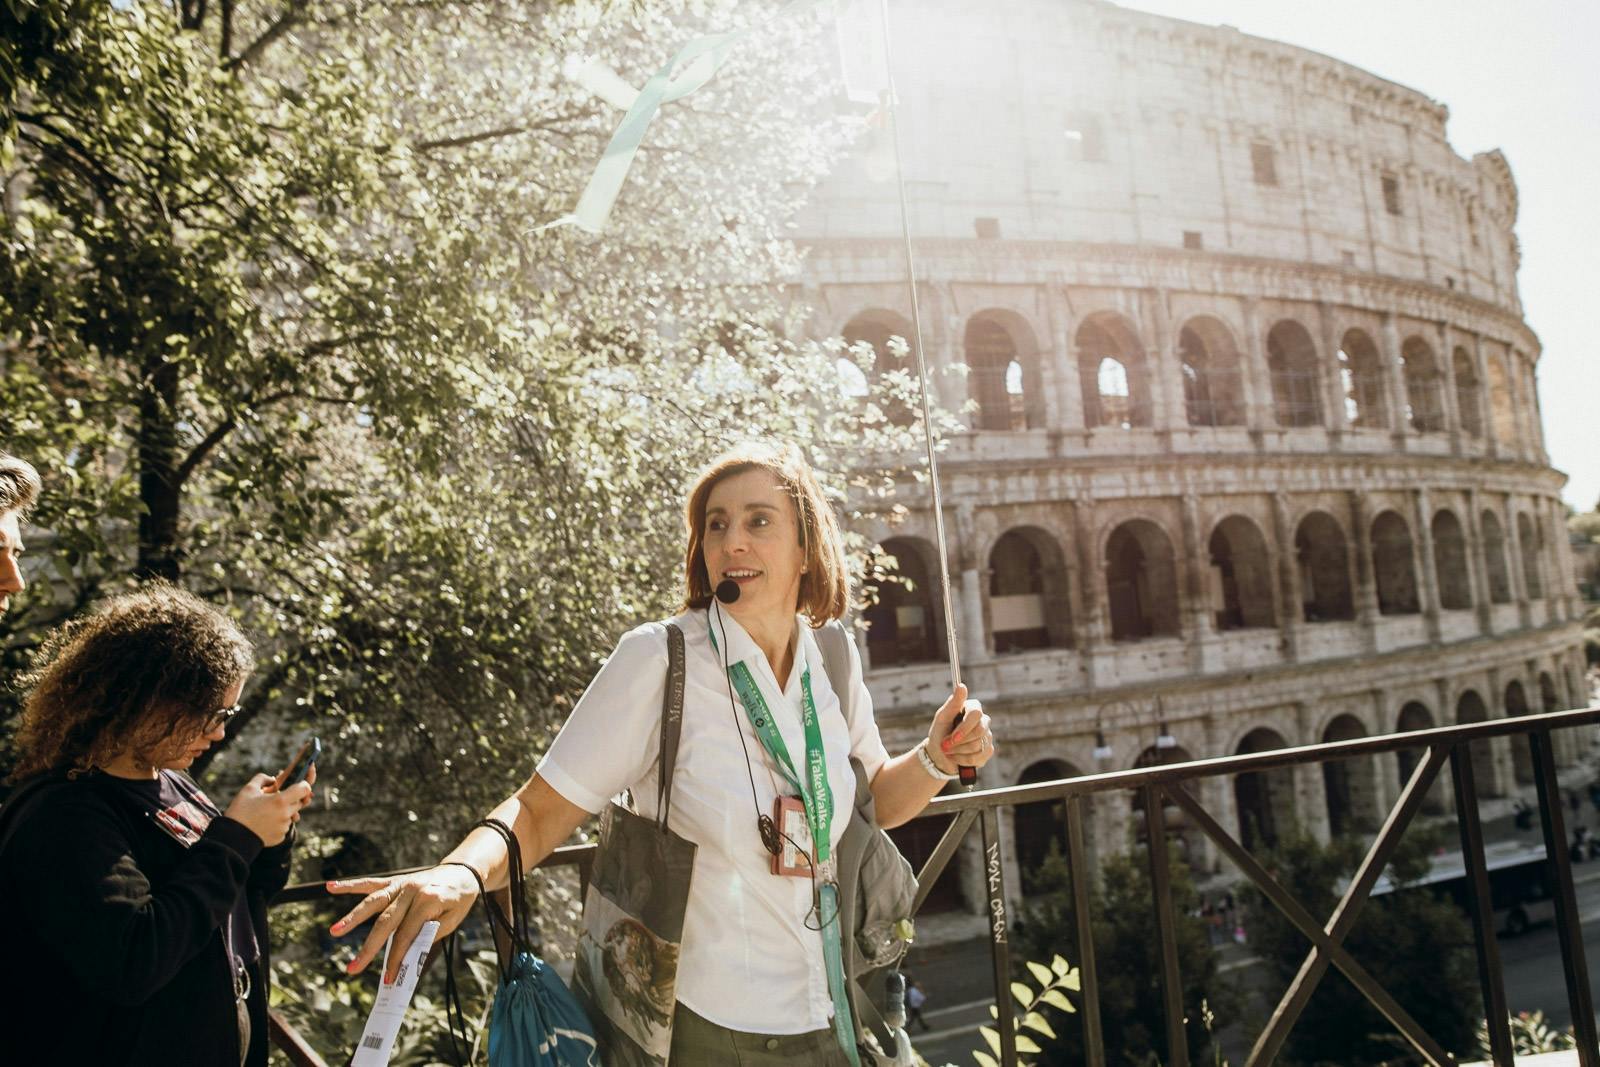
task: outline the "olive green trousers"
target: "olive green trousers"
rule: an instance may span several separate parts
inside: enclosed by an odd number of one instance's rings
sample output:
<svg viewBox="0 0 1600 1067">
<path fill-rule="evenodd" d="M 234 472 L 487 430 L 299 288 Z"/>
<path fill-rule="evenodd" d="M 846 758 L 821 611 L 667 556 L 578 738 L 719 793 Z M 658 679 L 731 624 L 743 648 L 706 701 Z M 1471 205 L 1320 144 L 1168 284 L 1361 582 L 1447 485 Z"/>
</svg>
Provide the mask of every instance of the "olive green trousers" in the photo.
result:
<svg viewBox="0 0 1600 1067">
<path fill-rule="evenodd" d="M 706 1020 L 679 1003 L 674 1016 L 670 1060 L 672 1067 L 819 1067 L 849 1067 L 849 1061 L 830 1029 L 790 1035 L 769 1035 L 730 1030 Z"/>
</svg>

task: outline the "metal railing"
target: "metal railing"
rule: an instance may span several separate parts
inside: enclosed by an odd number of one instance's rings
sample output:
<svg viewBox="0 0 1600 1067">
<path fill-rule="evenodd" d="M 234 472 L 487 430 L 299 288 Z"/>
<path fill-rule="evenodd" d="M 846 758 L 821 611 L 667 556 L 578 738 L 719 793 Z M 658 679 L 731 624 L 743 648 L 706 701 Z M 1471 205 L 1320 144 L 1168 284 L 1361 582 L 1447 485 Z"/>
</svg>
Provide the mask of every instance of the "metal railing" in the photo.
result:
<svg viewBox="0 0 1600 1067">
<path fill-rule="evenodd" d="M 1450 766 L 1479 978 L 1493 1063 L 1513 1067 L 1513 1053 L 1491 901 L 1471 744 L 1495 738 L 1525 736 L 1530 746 L 1542 833 L 1554 883 L 1555 922 L 1580 1067 L 1600 1067 L 1600 1050 L 1574 888 L 1562 802 L 1551 743 L 1551 730 L 1600 725 L 1600 708 L 1587 708 L 1172 764 L 937 797 L 918 818 L 955 816 L 919 874 L 918 910 L 975 821 L 988 820 L 983 862 L 1001 1063 L 1013 1067 L 1018 1063 L 1011 1001 L 1010 929 L 998 813 L 1001 808 L 1058 800 L 1065 805 L 1069 878 L 1075 916 L 1084 1048 L 1088 1067 L 1106 1067 L 1089 899 L 1095 877 L 1087 862 L 1084 801 L 1100 793 L 1133 792 L 1141 795 L 1147 843 L 1165 842 L 1167 802 L 1184 812 L 1249 881 L 1312 945 L 1250 1052 L 1244 1067 L 1273 1063 L 1321 979 L 1334 967 L 1384 1016 L 1427 1064 L 1452 1067 L 1457 1061 L 1387 993 L 1343 945 L 1401 839 L 1446 764 Z M 1416 749 L 1423 751 L 1330 917 L 1314 917 L 1189 790 L 1190 782 Z M 1153 914 L 1160 945 L 1160 976 L 1169 1067 L 1189 1067 L 1168 849 L 1148 847 Z M 275 1019 L 273 1040 L 300 1067 L 323 1067 L 313 1052 L 297 1053 L 293 1030 Z M 585 882 L 594 845 L 558 849 L 541 867 L 576 865 Z M 274 904 L 322 898 L 322 882 L 287 888 Z"/>
</svg>

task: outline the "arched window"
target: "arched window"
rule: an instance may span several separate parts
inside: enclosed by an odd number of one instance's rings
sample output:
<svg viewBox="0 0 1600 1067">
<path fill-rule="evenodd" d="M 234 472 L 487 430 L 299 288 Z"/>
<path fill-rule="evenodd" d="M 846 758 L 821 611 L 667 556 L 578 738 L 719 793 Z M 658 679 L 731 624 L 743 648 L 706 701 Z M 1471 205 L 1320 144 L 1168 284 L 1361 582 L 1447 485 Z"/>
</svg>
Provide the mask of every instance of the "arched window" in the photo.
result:
<svg viewBox="0 0 1600 1067">
<path fill-rule="evenodd" d="M 1494 756 L 1491 743 L 1487 738 L 1470 742 L 1469 748 L 1478 798 L 1487 798 L 1501 795 L 1496 786 L 1494 768 Z M 1462 725 L 1487 721 L 1489 717 L 1488 709 L 1483 699 L 1472 689 L 1462 693 L 1457 702 L 1456 715 L 1457 724 Z"/>
<path fill-rule="evenodd" d="M 1295 547 L 1300 579 L 1302 606 L 1306 623 L 1314 623 L 1354 619 L 1354 613 L 1346 538 L 1337 521 L 1324 512 L 1317 511 L 1307 515 L 1296 530 Z"/>
<path fill-rule="evenodd" d="M 1179 337 L 1179 353 L 1183 378 L 1186 416 L 1190 427 L 1234 426 L 1243 424 L 1243 402 L 1239 356 L 1230 334 L 1221 322 L 1207 315 L 1190 320 L 1181 330 Z"/>
<path fill-rule="evenodd" d="M 1024 894 L 1034 891 L 1039 870 L 1053 851 L 1065 855 L 1068 846 L 1065 803 L 1061 800 L 1047 800 L 1015 805 L 1013 830 L 1017 860 Z M 1026 785 L 1078 777 L 1081 773 L 1076 767 L 1063 761 L 1051 759 L 1031 764 L 1019 778 L 1017 784 Z M 1085 810 L 1085 828 L 1090 824 Z"/>
<path fill-rule="evenodd" d="M 1452 610 L 1472 607 L 1471 573 L 1468 561 L 1465 538 L 1460 522 L 1450 510 L 1439 510 L 1432 519 L 1431 530 L 1434 547 L 1435 569 L 1441 607 Z"/>
<path fill-rule="evenodd" d="M 1508 569 L 1505 539 L 1501 524 L 1494 511 L 1486 510 L 1481 513 L 1480 520 L 1482 531 L 1484 564 L 1489 586 L 1491 603 L 1509 603 L 1512 598 Z"/>
<path fill-rule="evenodd" d="M 1452 363 L 1459 416 L 1463 430 L 1476 439 L 1482 436 L 1483 424 L 1481 401 L 1481 392 L 1474 361 L 1464 347 L 1457 347 L 1453 352 Z"/>
<path fill-rule="evenodd" d="M 1406 521 L 1394 511 L 1385 511 L 1374 520 L 1372 531 L 1373 562 L 1380 613 L 1385 615 L 1414 614 L 1420 611 L 1414 562 L 1412 538 Z"/>
<path fill-rule="evenodd" d="M 1316 349 L 1309 334 L 1301 324 L 1292 320 L 1285 320 L 1273 326 L 1267 336 L 1267 349 L 1275 413 L 1278 426 L 1300 427 L 1321 425 L 1320 380 Z"/>
<path fill-rule="evenodd" d="M 1403 374 L 1407 396 L 1407 417 L 1413 428 L 1421 433 L 1436 432 L 1445 429 L 1441 393 L 1441 376 L 1432 350 L 1422 338 L 1414 336 L 1406 340 L 1402 348 Z"/>
<path fill-rule="evenodd" d="M 1488 378 L 1490 409 L 1495 437 L 1500 445 L 1515 451 L 1520 445 L 1516 416 L 1515 400 L 1510 388 L 1505 364 L 1506 352 L 1503 346 L 1486 345 L 1485 356 Z"/>
<path fill-rule="evenodd" d="M 1109 314 L 1092 315 L 1079 329 L 1076 338 L 1079 372 L 1084 404 L 1085 425 L 1091 427 L 1135 428 L 1150 426 L 1150 406 L 1143 354 L 1133 330 L 1120 316 Z"/>
<path fill-rule="evenodd" d="M 1113 641 L 1128 641 L 1153 636 L 1179 634 L 1179 617 L 1175 563 L 1171 541 L 1160 527 L 1148 520 L 1132 520 L 1117 527 L 1108 539 L 1106 549 L 1106 575 L 1108 603 Z"/>
<path fill-rule="evenodd" d="M 1414 701 L 1406 703 L 1401 709 L 1397 723 L 1397 732 L 1409 732 L 1431 728 L 1436 724 L 1431 711 L 1422 703 Z M 1421 752 L 1415 748 L 1396 752 L 1399 785 L 1403 788 L 1421 759 Z M 1431 789 L 1423 803 L 1423 811 L 1432 814 L 1442 813 L 1446 808 L 1437 781 L 1435 787 Z"/>
<path fill-rule="evenodd" d="M 1389 424 L 1384 396 L 1382 363 L 1376 346 L 1369 336 L 1359 329 L 1351 329 L 1344 335 L 1338 355 L 1341 381 L 1345 396 L 1345 412 L 1348 425 L 1358 428 L 1387 428 Z"/>
<path fill-rule="evenodd" d="M 869 373 L 863 373 L 860 379 L 841 368 L 841 376 L 847 379 L 846 396 L 869 395 L 872 385 L 892 386 L 879 395 L 886 418 L 893 425 L 909 425 L 916 421 L 918 411 L 916 365 L 910 339 L 914 332 L 910 323 L 892 311 L 877 309 L 856 315 L 844 327 L 842 337 L 849 346 L 864 344 L 872 349 L 873 363 Z M 845 356 L 856 368 L 862 370 L 853 357 Z M 854 387 L 863 389 L 859 394 L 850 392 Z"/>
<path fill-rule="evenodd" d="M 997 540 L 989 558 L 989 593 L 990 625 L 996 654 L 1036 648 L 1070 646 L 1070 605 L 1064 563 L 1058 546 L 1044 531 L 1032 528 L 1010 530 Z"/>
<path fill-rule="evenodd" d="M 1526 513 L 1519 513 L 1517 517 L 1517 529 L 1520 545 L 1525 583 L 1529 599 L 1538 599 L 1544 597 L 1541 566 L 1542 540 L 1537 529 Z"/>
<path fill-rule="evenodd" d="M 980 317 L 970 321 L 966 333 L 966 359 L 969 369 L 971 394 L 978 406 L 974 428 L 981 430 L 1019 431 L 1042 423 L 1028 403 L 1027 383 L 1023 361 L 1011 333 L 996 320 Z"/>
<path fill-rule="evenodd" d="M 1242 516 L 1230 516 L 1217 525 L 1209 540 L 1211 604 L 1216 627 L 1220 631 L 1276 625 L 1270 563 L 1264 539 L 1255 524 Z"/>
<path fill-rule="evenodd" d="M 876 595 L 876 601 L 862 615 L 866 624 L 869 659 L 874 667 L 886 667 L 912 663 L 944 661 L 948 658 L 942 623 L 942 613 L 935 609 L 939 596 L 928 561 L 932 549 L 906 538 L 893 538 L 882 543 L 881 550 L 894 558 L 894 564 L 868 579 L 868 586 Z"/>
<path fill-rule="evenodd" d="M 1379 818 L 1376 777 L 1373 758 L 1360 756 L 1339 760 L 1330 760 L 1323 763 L 1324 790 L 1330 830 L 1333 836 L 1369 832 L 1377 828 Z M 1334 718 L 1324 730 L 1321 740 L 1325 743 L 1353 740 L 1366 736 L 1366 730 L 1359 720 L 1347 713 Z"/>
<path fill-rule="evenodd" d="M 1515 778 L 1519 785 L 1533 784 L 1535 778 L 1533 761 L 1528 736 L 1512 737 L 1512 749 Z M 1525 691 L 1520 681 L 1512 680 L 1506 686 L 1503 698 L 1504 714 L 1509 717 L 1524 716 L 1531 712 Z"/>
<path fill-rule="evenodd" d="M 1295 794 L 1292 768 L 1281 768 L 1277 770 L 1242 773 L 1236 776 L 1234 784 L 1242 841 L 1247 849 L 1270 848 L 1279 844 L 1286 832 L 1295 826 Z M 1288 744 L 1280 734 L 1270 728 L 1258 728 L 1245 735 L 1236 752 L 1241 755 L 1287 748 Z"/>
</svg>

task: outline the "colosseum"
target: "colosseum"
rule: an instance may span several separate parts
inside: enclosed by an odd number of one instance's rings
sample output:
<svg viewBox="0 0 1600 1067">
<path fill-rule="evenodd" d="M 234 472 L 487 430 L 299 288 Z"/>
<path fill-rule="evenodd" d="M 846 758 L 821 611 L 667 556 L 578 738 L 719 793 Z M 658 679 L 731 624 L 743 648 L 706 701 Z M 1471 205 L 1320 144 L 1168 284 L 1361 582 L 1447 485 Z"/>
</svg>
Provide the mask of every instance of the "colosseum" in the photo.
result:
<svg viewBox="0 0 1600 1067">
<path fill-rule="evenodd" d="M 963 675 L 995 714 L 1004 749 L 983 782 L 1001 785 L 1555 709 L 1585 702 L 1577 594 L 1559 494 L 1564 479 L 1544 453 L 1534 374 L 1541 348 L 1518 300 L 1517 186 L 1499 151 L 1462 158 L 1446 140 L 1447 107 L 1423 94 L 1304 48 L 1084 0 L 1006 0 L 973 21 L 970 4 L 932 0 L 895 25 L 903 146 L 927 357 L 940 401 L 966 414 L 942 464 Z M 879 370 L 897 365 L 887 339 L 913 336 L 890 137 L 876 129 L 812 200 L 801 221 L 813 330 L 873 344 Z M 874 531 L 912 585 L 885 584 L 861 643 L 886 736 L 909 747 L 948 684 L 926 489 L 907 484 L 908 521 Z M 1409 768 L 1392 756 L 1205 783 L 1204 802 L 1249 843 L 1271 842 L 1295 821 L 1321 836 L 1374 829 Z M 1049 805 L 1006 819 L 1014 891 L 1062 830 Z M 1512 796 L 1532 780 L 1525 744 L 1494 741 L 1479 756 L 1483 795 Z M 929 905 L 958 914 L 982 898 L 973 842 Z M 1091 823 L 1096 848 L 1124 848 L 1133 830 L 1126 796 L 1097 800 Z M 1178 822 L 1191 865 L 1217 871 L 1216 850 Z M 923 854 L 939 827 L 922 822 L 903 832 L 902 846 Z M 1578 738 L 1557 738 L 1558 764 L 1579 759 Z"/>
</svg>

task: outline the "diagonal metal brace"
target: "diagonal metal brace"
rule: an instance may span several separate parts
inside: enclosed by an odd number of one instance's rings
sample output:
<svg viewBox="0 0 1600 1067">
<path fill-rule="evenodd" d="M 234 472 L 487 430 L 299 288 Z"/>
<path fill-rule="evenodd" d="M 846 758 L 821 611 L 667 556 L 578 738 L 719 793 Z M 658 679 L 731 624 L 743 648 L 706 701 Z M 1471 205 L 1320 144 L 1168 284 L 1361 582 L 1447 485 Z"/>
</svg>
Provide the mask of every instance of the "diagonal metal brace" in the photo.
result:
<svg viewBox="0 0 1600 1067">
<path fill-rule="evenodd" d="M 1165 785 L 1164 790 L 1250 879 L 1267 899 L 1316 947 L 1328 956 L 1358 991 L 1364 995 L 1430 1063 L 1447 1063 L 1450 1057 L 1426 1032 L 1339 943 L 1335 942 L 1311 914 L 1260 863 L 1256 858 L 1215 820 L 1182 784 Z"/>
<path fill-rule="evenodd" d="M 913 903 L 912 914 L 919 914 L 935 882 L 942 873 L 967 832 L 976 820 L 980 809 L 972 808 L 960 812 L 943 834 L 933 852 L 917 874 L 918 889 Z"/>
<path fill-rule="evenodd" d="M 1443 743 L 1430 746 L 1404 786 L 1397 801 L 1323 930 L 1328 942 L 1337 947 L 1345 939 L 1408 826 L 1449 757 L 1450 745 Z M 1246 1067 L 1262 1067 L 1277 1060 L 1291 1030 L 1332 961 L 1331 953 L 1315 943 L 1247 1058 Z M 1456 1061 L 1446 1053 L 1429 1059 L 1437 1067 L 1451 1067 Z"/>
</svg>

